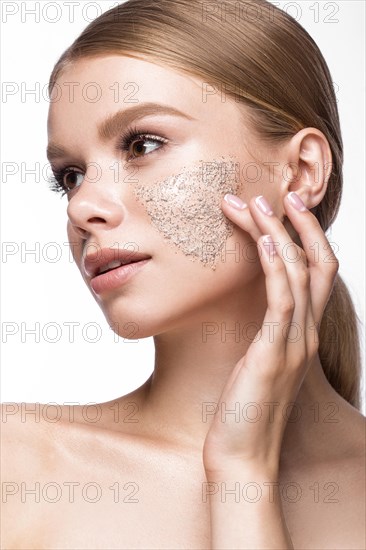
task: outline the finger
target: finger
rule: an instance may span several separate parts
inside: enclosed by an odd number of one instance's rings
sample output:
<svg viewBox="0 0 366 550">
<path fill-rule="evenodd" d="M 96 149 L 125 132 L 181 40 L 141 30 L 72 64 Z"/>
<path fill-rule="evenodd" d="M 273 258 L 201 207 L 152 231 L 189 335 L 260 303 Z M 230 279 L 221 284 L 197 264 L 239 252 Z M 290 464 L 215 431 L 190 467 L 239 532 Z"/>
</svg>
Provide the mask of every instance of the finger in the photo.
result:
<svg viewBox="0 0 366 550">
<path fill-rule="evenodd" d="M 234 197 L 234 207 L 229 205 L 227 208 L 233 210 L 232 216 L 237 224 L 253 236 L 258 234 L 258 229 L 261 234 L 270 234 L 276 244 L 277 251 L 280 255 L 285 265 L 292 294 L 295 300 L 294 325 L 298 331 L 303 333 L 310 306 L 309 301 L 309 284 L 310 274 L 307 267 L 306 254 L 299 246 L 295 244 L 279 218 L 275 215 L 267 201 L 261 196 L 257 197 L 253 197 L 249 202 L 248 208 L 240 209 L 234 208 L 238 198 Z M 259 208 L 263 205 L 263 209 Z"/>
<path fill-rule="evenodd" d="M 284 328 L 292 319 L 295 304 L 290 288 L 285 265 L 276 251 L 276 246 L 271 243 L 271 235 L 263 235 L 257 242 L 258 252 L 265 276 L 265 281 L 268 305 L 261 328 L 250 345 L 246 354 L 237 364 L 228 381 L 223 392 L 222 399 L 236 399 L 248 390 L 248 384 L 247 371 L 253 370 L 257 380 L 258 376 L 262 377 L 261 391 L 266 392 L 267 388 L 266 382 L 276 383 L 282 380 L 283 371 L 287 366 L 287 340 L 283 336 Z M 304 353 L 297 348 L 299 360 Z"/>
<path fill-rule="evenodd" d="M 276 251 L 276 247 L 270 235 L 262 235 L 257 242 L 258 253 L 265 276 L 265 281 L 267 300 L 267 309 L 260 329 L 255 336 L 246 354 L 237 364 L 226 384 L 224 397 L 228 395 L 233 385 L 238 383 L 238 376 L 245 376 L 242 369 L 253 368 L 258 374 L 261 370 L 267 378 L 272 361 L 276 366 L 286 356 L 286 342 L 282 335 L 285 326 L 291 319 L 293 310 L 294 300 L 290 290 L 285 266 Z M 263 361 L 263 357 L 269 358 Z"/>
<path fill-rule="evenodd" d="M 287 342 L 285 337 L 288 324 L 292 321 L 295 308 L 295 300 L 290 287 L 287 270 L 285 265 L 277 251 L 277 247 L 271 235 L 264 235 L 258 240 L 257 245 L 261 263 L 265 276 L 265 281 L 267 301 L 267 309 L 263 320 L 261 329 L 251 345 L 252 349 L 249 353 L 257 354 L 260 346 L 261 351 L 258 357 L 274 357 L 274 364 L 281 362 L 281 358 L 285 358 Z M 263 365 L 266 369 L 268 365 Z M 270 365 L 271 360 L 267 361 Z"/>
<path fill-rule="evenodd" d="M 247 203 L 243 202 L 239 197 L 230 194 L 226 194 L 222 201 L 221 206 L 224 214 L 241 229 L 249 233 L 253 240 L 256 242 L 263 234 L 258 227 L 250 213 Z"/>
<path fill-rule="evenodd" d="M 310 357 L 317 350 L 317 331 L 312 311 L 312 304 L 310 294 L 310 272 L 305 251 L 293 241 L 281 221 L 273 212 L 270 205 L 265 201 L 264 209 L 259 208 L 256 199 L 262 197 L 253 197 L 248 205 L 241 204 L 239 197 L 232 197 L 234 207 L 230 204 L 225 208 L 231 213 L 229 218 L 234 218 L 235 222 L 254 237 L 258 232 L 271 234 L 276 244 L 277 250 L 285 264 L 290 287 L 295 303 L 294 313 L 291 321 L 283 332 L 283 338 L 288 338 L 289 342 L 293 344 L 291 348 L 293 353 L 306 354 Z M 300 339 L 303 344 L 300 351 Z"/>
<path fill-rule="evenodd" d="M 323 315 L 324 310 L 329 298 L 339 267 L 339 263 L 327 238 L 317 219 L 305 206 L 298 195 L 292 192 L 287 195 L 284 201 L 286 213 L 294 228 L 298 233 L 306 255 L 310 274 L 310 292 L 314 322 L 319 325 Z"/>
<path fill-rule="evenodd" d="M 288 326 L 287 338 L 289 343 L 289 349 L 294 357 L 296 353 L 305 359 L 313 355 L 316 350 L 315 324 L 311 296 L 311 275 L 306 251 L 295 243 L 281 221 L 275 214 L 264 196 L 251 198 L 249 205 L 253 217 L 257 225 L 263 232 L 268 231 L 276 243 L 276 248 L 286 268 L 290 287 L 295 303 L 292 319 Z M 299 361 L 293 361 L 294 365 Z"/>
<path fill-rule="evenodd" d="M 299 246 L 295 244 L 281 221 L 274 213 L 271 206 L 268 201 L 264 196 L 258 196 L 251 199 L 249 204 L 253 218 L 263 233 L 270 233 L 275 242 L 277 251 L 285 265 L 292 293 L 295 300 L 296 310 L 295 314 L 299 323 L 304 323 L 308 306 L 308 293 L 310 274 L 307 267 L 306 256 Z"/>
</svg>

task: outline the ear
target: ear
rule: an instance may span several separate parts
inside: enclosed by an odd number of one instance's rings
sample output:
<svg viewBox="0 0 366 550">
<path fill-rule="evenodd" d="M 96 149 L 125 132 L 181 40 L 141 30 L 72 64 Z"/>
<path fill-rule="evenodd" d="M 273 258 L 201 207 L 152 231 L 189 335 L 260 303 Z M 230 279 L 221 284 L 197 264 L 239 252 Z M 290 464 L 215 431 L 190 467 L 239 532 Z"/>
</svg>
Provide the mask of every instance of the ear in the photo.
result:
<svg viewBox="0 0 366 550">
<path fill-rule="evenodd" d="M 281 194 L 283 199 L 287 193 L 294 191 L 299 195 L 309 210 L 316 207 L 322 200 L 326 192 L 328 183 L 332 170 L 332 155 L 328 141 L 323 133 L 319 130 L 315 128 L 310 127 L 301 130 L 289 141 L 282 151 L 284 164 Z M 285 226 L 291 236 L 296 235 L 292 226 L 287 217 L 285 215 L 284 220 Z"/>
<path fill-rule="evenodd" d="M 330 147 L 326 138 L 322 132 L 315 128 L 305 128 L 297 133 L 289 142 L 286 147 L 287 164 L 283 169 L 284 176 L 283 189 L 284 195 L 293 190 L 301 197 L 308 209 L 313 208 L 320 203 L 325 194 L 332 167 L 332 157 Z"/>
</svg>

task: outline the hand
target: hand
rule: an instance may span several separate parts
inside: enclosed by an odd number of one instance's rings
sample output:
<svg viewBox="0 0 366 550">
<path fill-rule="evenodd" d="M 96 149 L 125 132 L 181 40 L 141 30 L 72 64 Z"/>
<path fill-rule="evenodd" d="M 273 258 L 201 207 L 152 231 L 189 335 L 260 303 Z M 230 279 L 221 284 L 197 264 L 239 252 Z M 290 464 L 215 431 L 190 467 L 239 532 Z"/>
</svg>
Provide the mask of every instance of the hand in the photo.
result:
<svg viewBox="0 0 366 550">
<path fill-rule="evenodd" d="M 261 264 L 264 272 L 268 305 L 262 326 L 245 354 L 235 366 L 222 393 L 218 407 L 204 444 L 203 459 L 206 472 L 227 471 L 231 465 L 240 465 L 277 473 L 283 434 L 286 424 L 284 409 L 288 404 L 294 402 L 306 373 L 318 350 L 318 328 L 335 280 L 339 264 L 325 235 L 314 215 L 305 207 L 301 210 L 294 207 L 289 199 L 289 195 L 299 198 L 297 194 L 291 193 L 284 198 L 285 213 L 299 235 L 304 249 L 295 244 L 277 216 L 261 211 L 254 196 L 245 209 L 234 208 L 223 199 L 222 208 L 225 215 L 242 229 L 250 234 L 257 243 Z M 258 411 L 262 413 L 256 421 L 251 422 L 241 416 L 239 423 L 233 414 L 225 414 L 225 410 L 233 410 L 239 401 L 241 410 L 251 402 L 255 406 L 247 409 L 249 415 L 255 417 Z M 269 254 L 271 246 L 263 243 L 263 235 L 271 235 L 274 243 L 275 254 Z M 317 243 L 318 257 L 314 257 L 314 243 Z M 271 404 L 275 416 L 270 416 L 270 406 L 264 404 Z M 296 202 L 301 209 L 302 200 Z"/>
</svg>

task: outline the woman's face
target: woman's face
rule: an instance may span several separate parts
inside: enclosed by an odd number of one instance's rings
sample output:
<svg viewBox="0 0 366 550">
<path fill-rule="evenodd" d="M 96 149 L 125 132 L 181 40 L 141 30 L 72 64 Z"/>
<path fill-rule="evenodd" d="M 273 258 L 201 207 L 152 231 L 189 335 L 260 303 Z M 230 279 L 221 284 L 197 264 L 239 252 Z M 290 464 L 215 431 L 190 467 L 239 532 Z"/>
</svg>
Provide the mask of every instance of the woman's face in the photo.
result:
<svg viewBox="0 0 366 550">
<path fill-rule="evenodd" d="M 263 172 L 263 166 L 256 165 L 246 146 L 259 157 L 263 154 L 244 124 L 238 104 L 224 96 L 216 89 L 200 80 L 144 60 L 112 55 L 107 57 L 80 60 L 65 70 L 57 80 L 49 113 L 49 158 L 54 171 L 68 189 L 68 235 L 74 258 L 84 279 L 112 327 L 123 337 L 139 338 L 217 320 L 234 304 L 255 311 L 263 279 L 256 246 L 249 234 L 232 225 L 222 212 L 220 205 L 226 192 L 237 194 L 247 202 L 253 195 L 262 194 L 275 201 L 274 183 L 266 186 L 269 172 Z M 122 261 L 136 263 L 128 267 L 114 267 Z"/>
</svg>

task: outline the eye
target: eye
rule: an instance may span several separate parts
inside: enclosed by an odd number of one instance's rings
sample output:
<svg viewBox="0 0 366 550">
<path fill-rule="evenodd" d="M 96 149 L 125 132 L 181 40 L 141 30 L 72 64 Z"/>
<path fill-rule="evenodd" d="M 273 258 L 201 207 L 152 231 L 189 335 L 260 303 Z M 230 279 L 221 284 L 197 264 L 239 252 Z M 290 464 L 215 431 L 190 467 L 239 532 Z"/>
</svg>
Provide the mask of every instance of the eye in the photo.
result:
<svg viewBox="0 0 366 550">
<path fill-rule="evenodd" d="M 84 174 L 70 167 L 68 167 L 58 170 L 54 169 L 53 172 L 54 175 L 49 178 L 48 182 L 52 191 L 61 192 L 62 196 L 70 192 L 81 185 L 84 177 Z"/>
<path fill-rule="evenodd" d="M 73 190 L 77 186 L 81 185 L 84 175 L 72 169 L 65 169 L 62 175 L 62 183 L 63 187 L 69 191 Z"/>
<path fill-rule="evenodd" d="M 137 140 L 131 143 L 130 149 L 134 158 L 143 156 L 146 154 L 148 154 L 155 149 L 157 144 L 161 145 L 162 142 L 159 140 L 146 137 Z"/>
<path fill-rule="evenodd" d="M 122 151 L 126 151 L 129 155 L 127 159 L 128 161 L 132 161 L 135 159 L 144 157 L 158 149 L 162 150 L 169 140 L 162 136 L 154 135 L 144 131 L 138 131 L 134 128 L 132 129 L 127 129 L 125 134 L 122 134 L 119 147 Z"/>
</svg>

